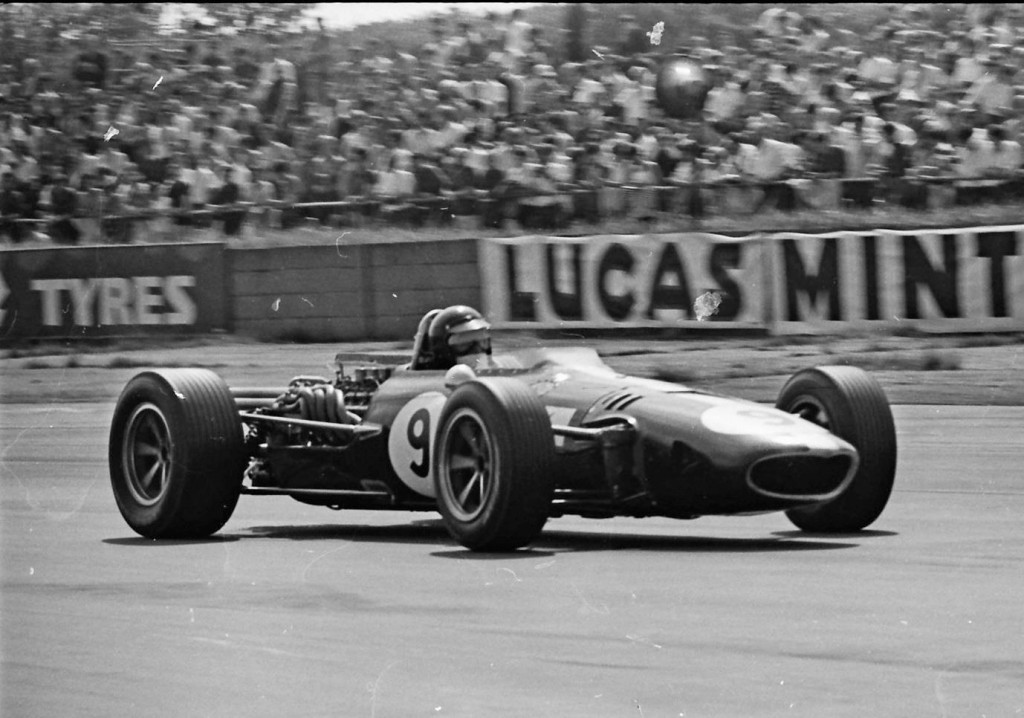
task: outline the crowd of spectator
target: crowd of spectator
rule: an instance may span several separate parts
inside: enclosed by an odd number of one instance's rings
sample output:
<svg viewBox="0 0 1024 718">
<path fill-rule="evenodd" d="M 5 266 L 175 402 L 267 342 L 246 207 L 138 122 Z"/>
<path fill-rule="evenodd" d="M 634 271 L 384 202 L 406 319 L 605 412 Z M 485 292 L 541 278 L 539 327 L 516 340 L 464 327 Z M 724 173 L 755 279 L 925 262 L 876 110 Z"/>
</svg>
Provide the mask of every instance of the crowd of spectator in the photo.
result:
<svg viewBox="0 0 1024 718">
<path fill-rule="evenodd" d="M 531 25 L 519 9 L 506 16 L 433 21 L 431 40 L 415 52 L 400 52 L 376 42 L 342 47 L 322 26 L 305 44 L 300 58 L 266 45 L 244 45 L 227 38 L 111 52 L 97 35 L 85 37 L 68 68 L 47 68 L 34 57 L 0 69 L 0 240 L 19 242 L 42 233 L 55 242 L 133 241 L 156 215 L 177 227 L 218 227 L 235 236 L 250 222 L 289 228 L 307 222 L 340 225 L 382 221 L 416 225 L 467 221 L 487 227 L 555 228 L 603 217 L 753 211 L 760 207 L 869 207 L 881 201 L 917 208 L 1020 197 L 1024 123 L 1024 18 L 1016 5 L 965 11 L 950 33 L 933 30 L 927 8 L 909 5 L 890 22 L 864 38 L 781 9 L 762 14 L 754 40 L 740 47 L 734 34 L 694 38 L 670 50 L 655 45 L 652 34 L 624 15 L 621 46 L 591 48 L 586 58 L 570 60 L 560 32 Z M 670 117 L 656 100 L 658 70 L 672 57 L 687 59 L 707 83 L 689 117 Z"/>
</svg>

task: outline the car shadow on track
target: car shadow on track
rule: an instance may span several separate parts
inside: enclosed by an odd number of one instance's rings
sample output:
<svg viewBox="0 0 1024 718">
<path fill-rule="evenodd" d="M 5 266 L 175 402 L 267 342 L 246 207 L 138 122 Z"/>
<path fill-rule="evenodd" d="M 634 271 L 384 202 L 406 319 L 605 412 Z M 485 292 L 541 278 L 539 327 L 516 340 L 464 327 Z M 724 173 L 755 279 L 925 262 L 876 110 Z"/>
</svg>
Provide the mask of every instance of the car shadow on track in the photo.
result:
<svg viewBox="0 0 1024 718">
<path fill-rule="evenodd" d="M 103 544 L 137 547 L 162 547 L 189 546 L 209 544 L 218 544 L 238 541 L 240 537 L 231 535 L 217 535 L 199 539 L 152 539 L 139 536 L 102 539 Z"/>
<path fill-rule="evenodd" d="M 896 532 L 877 530 L 864 530 L 856 532 L 840 533 L 822 533 L 806 532 L 798 530 L 789 530 L 785 531 L 775 531 L 772 535 L 782 538 L 792 538 L 835 539 L 839 540 L 848 539 L 860 540 L 884 537 L 894 537 L 900 535 Z"/>
<path fill-rule="evenodd" d="M 755 538 L 729 538 L 692 535 L 664 535 L 612 533 L 589 531 L 546 529 L 528 548 L 509 553 L 492 553 L 474 552 L 457 545 L 450 537 L 439 518 L 392 525 L 330 524 L 291 526 L 255 526 L 233 535 L 237 539 L 338 540 L 366 542 L 420 544 L 444 544 L 453 548 L 431 552 L 431 556 L 465 560 L 532 558 L 570 552 L 631 550 L 652 551 L 675 551 L 693 553 L 758 553 L 831 550 L 858 547 L 856 540 L 876 532 L 840 535 L 810 535 L 800 532 L 777 532 L 771 536 Z"/>
<path fill-rule="evenodd" d="M 737 538 L 694 535 L 671 535 L 631 534 L 550 530 L 544 532 L 534 544 L 537 548 L 561 551 L 603 551 L 624 550 L 675 551 L 691 553 L 751 553 L 831 550 L 857 547 L 858 543 L 830 540 L 809 540 L 806 535 L 797 533 L 795 537 L 777 537 Z"/>
<path fill-rule="evenodd" d="M 374 541 L 404 543 L 434 543 L 450 539 L 441 519 L 416 521 L 389 525 L 347 524 L 283 525 L 252 526 L 235 534 L 243 539 L 255 539 L 259 538 L 301 540 L 327 540 L 336 539 L 358 541 Z"/>
</svg>

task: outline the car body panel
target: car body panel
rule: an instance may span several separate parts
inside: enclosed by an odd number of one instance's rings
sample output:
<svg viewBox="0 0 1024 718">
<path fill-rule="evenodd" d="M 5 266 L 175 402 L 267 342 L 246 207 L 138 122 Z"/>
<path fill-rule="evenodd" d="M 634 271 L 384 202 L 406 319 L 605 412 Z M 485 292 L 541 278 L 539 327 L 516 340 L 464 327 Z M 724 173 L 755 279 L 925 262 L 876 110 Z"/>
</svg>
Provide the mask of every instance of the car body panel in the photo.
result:
<svg viewBox="0 0 1024 718">
<path fill-rule="evenodd" d="M 555 427 L 590 427 L 628 424 L 636 433 L 624 461 L 629 473 L 618 484 L 608 484 L 607 457 L 595 442 L 554 433 L 558 466 L 552 515 L 659 515 L 689 518 L 706 514 L 743 513 L 783 510 L 828 500 L 842 491 L 854 475 L 858 460 L 854 447 L 822 428 L 790 414 L 752 402 L 704 392 L 678 384 L 623 375 L 608 367 L 591 348 L 565 349 L 529 349 L 486 357 L 469 373 L 464 367 L 455 372 L 397 369 L 375 389 L 363 416 L 364 424 L 381 426 L 381 434 L 355 442 L 344 450 L 310 451 L 293 448 L 267 449 L 267 461 L 277 468 L 274 484 L 300 500 L 329 505 L 429 510 L 434 506 L 431 453 L 442 408 L 457 383 L 468 378 L 513 377 L 534 389 Z M 369 492 L 376 488 L 386 500 L 314 494 L 315 490 Z"/>
</svg>

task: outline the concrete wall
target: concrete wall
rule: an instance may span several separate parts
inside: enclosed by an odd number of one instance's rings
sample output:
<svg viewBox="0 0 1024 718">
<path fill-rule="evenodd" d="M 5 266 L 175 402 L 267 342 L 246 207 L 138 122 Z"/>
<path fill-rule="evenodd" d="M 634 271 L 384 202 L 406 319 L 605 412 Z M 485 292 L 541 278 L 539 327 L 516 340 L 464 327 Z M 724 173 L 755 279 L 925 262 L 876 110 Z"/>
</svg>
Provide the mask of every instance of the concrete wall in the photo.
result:
<svg viewBox="0 0 1024 718">
<path fill-rule="evenodd" d="M 232 304 L 231 328 L 235 333 L 265 339 L 334 340 L 370 340 L 411 339 L 421 316 L 432 307 L 460 303 L 481 306 L 481 292 L 476 240 L 453 240 L 438 242 L 402 242 L 375 244 L 354 244 L 325 247 L 294 247 L 259 249 L 233 249 L 227 253 L 227 278 Z"/>
<path fill-rule="evenodd" d="M 776 233 L 750 241 L 697 233 L 575 238 L 537 237 L 360 243 L 297 247 L 229 248 L 220 243 L 0 250 L 0 344 L 43 338 L 69 339 L 225 330 L 261 339 L 292 341 L 411 340 L 422 314 L 435 307 L 466 303 L 486 313 L 496 325 L 547 328 L 598 326 L 767 326 L 774 331 L 908 326 L 945 331 L 1024 331 L 1024 225 L 938 230 L 885 230 L 812 234 Z M 692 315 L 698 295 L 720 294 L 711 322 Z"/>
</svg>

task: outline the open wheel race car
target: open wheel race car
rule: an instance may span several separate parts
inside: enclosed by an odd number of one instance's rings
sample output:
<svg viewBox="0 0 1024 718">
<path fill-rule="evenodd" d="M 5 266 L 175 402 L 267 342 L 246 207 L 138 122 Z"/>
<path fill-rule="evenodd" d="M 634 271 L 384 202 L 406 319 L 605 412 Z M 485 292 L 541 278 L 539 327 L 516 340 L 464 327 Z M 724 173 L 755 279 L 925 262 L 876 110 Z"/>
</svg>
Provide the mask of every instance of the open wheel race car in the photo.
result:
<svg viewBox="0 0 1024 718">
<path fill-rule="evenodd" d="M 116 404 L 109 441 L 110 476 L 118 507 L 132 530 L 151 538 L 197 538 L 215 533 L 228 521 L 240 495 L 286 495 L 305 503 L 336 509 L 438 511 L 453 538 L 473 551 L 508 551 L 527 545 L 539 535 L 548 518 L 566 515 L 695 518 L 705 515 L 748 514 L 783 511 L 798 528 L 812 532 L 852 532 L 865 528 L 881 514 L 893 487 L 897 442 L 889 404 L 878 382 L 860 369 L 836 365 L 799 371 L 783 386 L 774 408 L 666 382 L 626 376 L 607 366 L 591 348 L 525 349 L 491 356 L 489 342 L 477 367 L 448 361 L 437 369 L 417 358 L 424 353 L 420 336 L 411 363 L 399 366 L 366 363 L 348 373 L 340 360 L 335 378 L 299 376 L 283 388 L 231 388 L 216 374 L 203 368 L 144 371 L 129 381 Z"/>
</svg>

